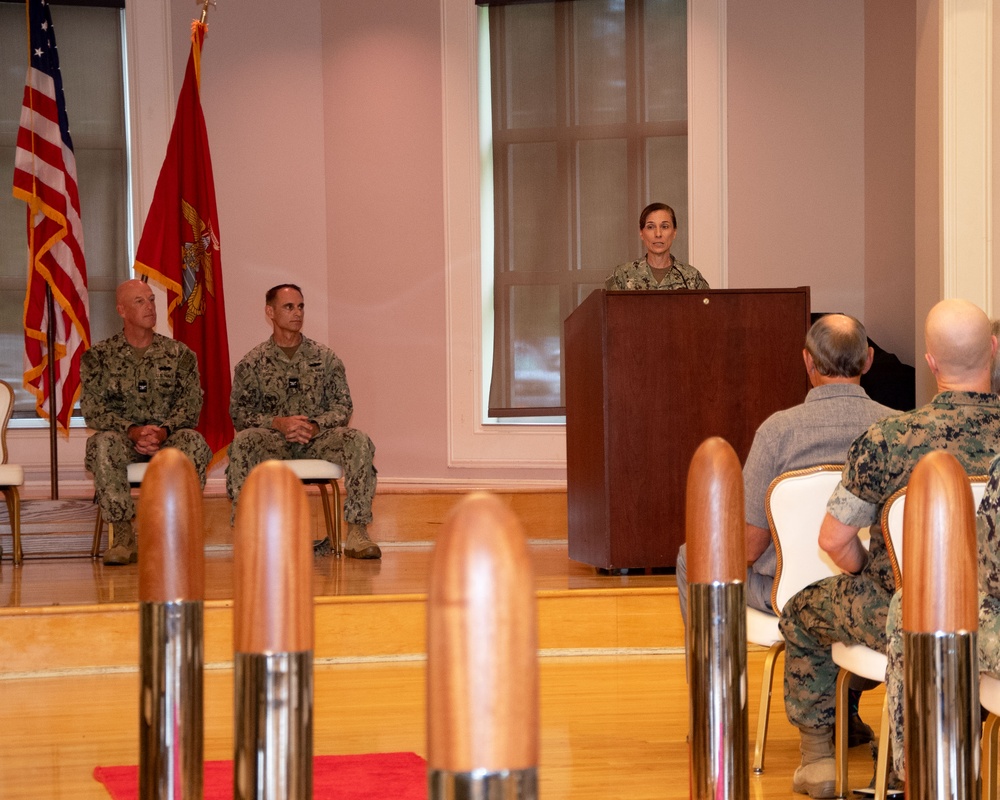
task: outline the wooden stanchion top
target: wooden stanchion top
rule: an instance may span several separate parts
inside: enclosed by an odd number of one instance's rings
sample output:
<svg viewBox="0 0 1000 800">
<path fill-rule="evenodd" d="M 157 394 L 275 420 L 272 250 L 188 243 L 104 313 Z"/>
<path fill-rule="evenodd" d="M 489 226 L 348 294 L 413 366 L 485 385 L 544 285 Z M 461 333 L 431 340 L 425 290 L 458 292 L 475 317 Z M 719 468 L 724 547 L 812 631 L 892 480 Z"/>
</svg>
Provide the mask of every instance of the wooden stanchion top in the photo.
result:
<svg viewBox="0 0 1000 800">
<path fill-rule="evenodd" d="M 476 492 L 462 500 L 451 512 L 436 543 L 431 567 L 428 603 L 428 664 L 427 668 L 428 762 L 430 769 L 452 772 L 517 770 L 537 767 L 539 750 L 537 636 L 537 614 L 531 564 L 523 527 L 513 512 L 495 496 Z"/>
<path fill-rule="evenodd" d="M 722 438 L 712 437 L 703 442 L 696 451 L 689 467 L 686 497 L 686 527 L 687 571 L 689 584 L 744 581 L 746 577 L 746 557 L 743 478 L 739 461 L 733 448 Z"/>
<path fill-rule="evenodd" d="M 978 630 L 978 555 L 974 505 L 968 477 L 955 457 L 943 452 L 932 452 L 921 459 L 910 477 L 906 494 L 903 530 L 905 569 L 903 576 L 903 630 L 915 633 L 973 631 Z"/>
<path fill-rule="evenodd" d="M 240 494 L 236 517 L 234 551 L 234 648 L 237 653 L 266 654 L 312 651 L 314 647 L 314 616 L 312 581 L 313 551 L 306 493 L 300 481 L 290 469 L 279 460 L 260 463 L 249 475 Z"/>
<path fill-rule="evenodd" d="M 140 554 L 139 563 L 138 596 L 140 602 L 168 602 L 205 600 L 203 501 L 201 488 L 193 463 L 177 448 L 164 448 L 153 457 L 144 476 L 138 505 L 136 522 Z"/>
</svg>

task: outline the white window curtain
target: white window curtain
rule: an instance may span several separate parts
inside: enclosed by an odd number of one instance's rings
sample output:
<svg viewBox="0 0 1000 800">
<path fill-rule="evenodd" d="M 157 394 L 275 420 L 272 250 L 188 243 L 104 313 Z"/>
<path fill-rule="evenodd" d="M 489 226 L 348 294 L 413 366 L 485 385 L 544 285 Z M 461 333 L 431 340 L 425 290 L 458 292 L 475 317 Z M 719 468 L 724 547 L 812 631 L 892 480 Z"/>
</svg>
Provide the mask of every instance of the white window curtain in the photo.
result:
<svg viewBox="0 0 1000 800">
<path fill-rule="evenodd" d="M 494 418 L 550 416 L 565 414 L 562 374 L 563 321 L 590 292 L 600 287 L 616 265 L 643 255 L 638 233 L 638 213 L 651 201 L 667 202 L 678 212 L 679 235 L 672 252 L 682 261 L 687 261 L 687 62 L 686 3 L 682 0 L 575 0 L 571 2 L 487 3 L 489 25 L 494 204 L 494 349 L 488 415 Z"/>
<path fill-rule="evenodd" d="M 128 249 L 128 167 L 125 123 L 122 1 L 84 6 L 50 1 L 77 167 L 80 194 L 89 290 L 91 335 L 94 343 L 115 333 L 120 327 L 114 297 L 117 284 L 131 276 Z M 35 418 L 33 397 L 23 390 L 23 307 L 27 276 L 26 205 L 12 196 L 13 164 L 27 64 L 27 39 L 25 3 L 0 1 L 0 377 L 16 388 L 15 418 Z"/>
</svg>

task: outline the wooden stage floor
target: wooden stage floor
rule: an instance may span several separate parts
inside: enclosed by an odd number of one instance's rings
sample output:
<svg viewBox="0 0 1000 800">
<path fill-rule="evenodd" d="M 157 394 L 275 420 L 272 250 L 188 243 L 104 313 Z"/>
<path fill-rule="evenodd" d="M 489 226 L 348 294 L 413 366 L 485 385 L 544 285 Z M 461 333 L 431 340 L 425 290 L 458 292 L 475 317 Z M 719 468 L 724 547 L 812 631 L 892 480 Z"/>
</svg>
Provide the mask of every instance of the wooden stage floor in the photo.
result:
<svg viewBox="0 0 1000 800">
<path fill-rule="evenodd" d="M 687 733 L 688 701 L 675 579 L 671 576 L 606 576 L 568 558 L 567 544 L 557 525 L 531 525 L 530 549 L 537 588 L 541 686 L 540 795 L 548 800 L 614 798 L 679 798 L 689 796 Z M 0 565 L 0 799 L 108 797 L 91 776 L 95 766 L 138 763 L 138 643 L 137 566 L 109 568 L 88 559 L 30 558 L 17 570 L 9 562 L 8 536 L 2 536 L 6 555 Z M 432 544 L 423 533 L 388 535 L 382 532 L 383 560 L 372 562 L 317 556 L 313 573 L 316 621 L 314 725 L 314 753 L 325 754 L 406 750 L 425 755 L 425 601 Z M 206 551 L 205 654 L 205 759 L 232 758 L 232 531 L 226 526 L 209 537 Z M 765 774 L 750 777 L 753 798 L 791 798 L 791 774 L 798 760 L 797 735 L 784 718 L 779 682 L 772 711 Z M 752 648 L 749 658 L 749 726 L 755 730 L 763 651 Z M 851 785 L 866 786 L 873 772 L 866 747 L 851 752 Z M 882 693 L 877 690 L 864 695 L 861 714 L 871 723 L 879 719 Z"/>
<path fill-rule="evenodd" d="M 87 557 L 71 558 L 27 557 L 21 569 L 13 569 L 6 546 L 0 566 L 0 609 L 31 608 L 50 606 L 137 602 L 138 566 L 108 567 Z M 383 558 L 379 560 L 361 560 L 320 555 L 314 558 L 313 591 L 316 598 L 387 596 L 425 594 L 433 545 L 425 542 L 382 542 Z M 658 590 L 677 589 L 673 575 L 600 575 L 593 567 L 569 559 L 565 540 L 532 540 L 530 550 L 535 573 L 535 583 L 539 592 L 637 589 Z M 231 601 L 233 580 L 232 543 L 211 545 L 206 548 L 206 601 Z"/>
</svg>

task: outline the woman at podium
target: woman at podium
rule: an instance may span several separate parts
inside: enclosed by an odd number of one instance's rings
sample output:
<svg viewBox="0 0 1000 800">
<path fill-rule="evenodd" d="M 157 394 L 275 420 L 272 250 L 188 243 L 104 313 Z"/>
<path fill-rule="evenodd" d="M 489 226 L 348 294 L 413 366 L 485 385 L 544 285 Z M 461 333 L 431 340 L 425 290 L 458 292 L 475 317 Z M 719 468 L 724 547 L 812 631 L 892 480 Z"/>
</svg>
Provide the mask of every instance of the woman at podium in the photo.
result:
<svg viewBox="0 0 1000 800">
<path fill-rule="evenodd" d="M 669 252 L 677 233 L 675 213 L 671 207 L 663 203 L 651 203 L 641 213 L 639 223 L 640 236 L 646 248 L 646 252 L 642 259 L 618 265 L 605 282 L 605 288 L 611 290 L 710 289 L 709 284 L 696 268 L 680 262 Z"/>
</svg>

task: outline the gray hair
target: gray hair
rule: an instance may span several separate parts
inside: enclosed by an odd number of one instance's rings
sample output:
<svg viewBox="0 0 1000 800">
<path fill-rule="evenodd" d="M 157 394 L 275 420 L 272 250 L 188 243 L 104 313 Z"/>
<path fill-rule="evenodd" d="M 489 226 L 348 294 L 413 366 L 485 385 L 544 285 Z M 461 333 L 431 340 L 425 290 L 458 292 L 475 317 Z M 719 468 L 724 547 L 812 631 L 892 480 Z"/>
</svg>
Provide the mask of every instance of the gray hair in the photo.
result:
<svg viewBox="0 0 1000 800">
<path fill-rule="evenodd" d="M 830 314 L 822 317 L 813 324 L 806 337 L 805 347 L 811 356 L 818 372 L 825 377 L 838 377 L 851 378 L 860 376 L 864 370 L 868 357 L 868 339 L 865 327 L 859 320 L 848 315 L 838 314 Z"/>
</svg>

